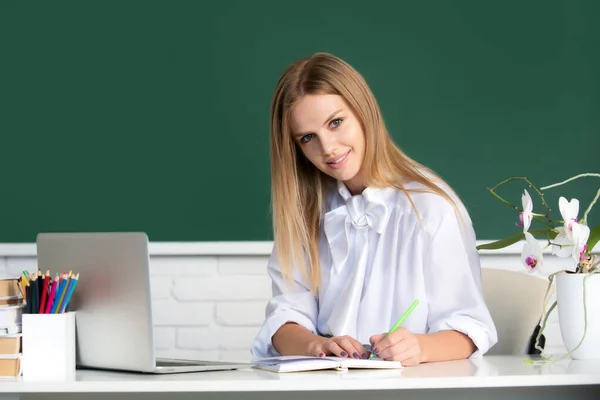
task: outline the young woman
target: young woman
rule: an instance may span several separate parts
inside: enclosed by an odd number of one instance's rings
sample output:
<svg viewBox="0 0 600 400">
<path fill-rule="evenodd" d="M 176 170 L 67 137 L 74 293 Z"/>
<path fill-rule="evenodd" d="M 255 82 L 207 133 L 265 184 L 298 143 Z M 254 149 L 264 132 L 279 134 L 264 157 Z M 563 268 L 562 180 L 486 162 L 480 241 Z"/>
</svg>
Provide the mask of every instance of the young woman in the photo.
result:
<svg viewBox="0 0 600 400">
<path fill-rule="evenodd" d="M 327 53 L 318 53 L 294 63 L 286 69 L 275 90 L 271 111 L 271 158 L 274 248 L 268 267 L 273 286 L 273 296 L 266 308 L 266 319 L 253 344 L 252 352 L 254 359 L 280 355 L 301 355 L 367 358 L 371 351 L 381 359 L 402 361 L 404 365 L 481 356 L 497 342 L 497 332 L 483 298 L 479 261 L 471 220 L 459 198 L 446 183 L 431 171 L 406 155 L 394 144 L 387 130 L 375 98 L 361 75 L 343 60 Z M 385 335 L 415 299 L 418 305 L 397 331 Z"/>
</svg>

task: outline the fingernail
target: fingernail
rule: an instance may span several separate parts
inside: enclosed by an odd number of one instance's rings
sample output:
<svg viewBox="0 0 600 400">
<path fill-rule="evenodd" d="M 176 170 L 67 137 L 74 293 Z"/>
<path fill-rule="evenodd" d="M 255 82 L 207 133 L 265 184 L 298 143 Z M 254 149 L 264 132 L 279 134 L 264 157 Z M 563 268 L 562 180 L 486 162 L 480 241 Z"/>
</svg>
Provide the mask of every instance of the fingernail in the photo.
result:
<svg viewBox="0 0 600 400">
<path fill-rule="evenodd" d="M 319 353 L 319 357 L 323 357 L 326 355 L 323 353 Z"/>
<path fill-rule="evenodd" d="M 342 351 L 341 354 L 342 357 L 346 357 L 349 355 L 344 351 Z"/>
<path fill-rule="evenodd" d="M 367 353 L 363 353 L 365 354 L 362 354 L 362 358 L 365 359 L 367 359 L 369 357 Z"/>
<path fill-rule="evenodd" d="M 372 351 L 376 354 L 380 353 L 379 352 L 379 349 L 377 348 L 376 348 Z"/>
<path fill-rule="evenodd" d="M 354 354 L 353 352 L 353 356 L 355 359 L 359 359 L 360 357 L 360 356 L 356 351 Z"/>
</svg>

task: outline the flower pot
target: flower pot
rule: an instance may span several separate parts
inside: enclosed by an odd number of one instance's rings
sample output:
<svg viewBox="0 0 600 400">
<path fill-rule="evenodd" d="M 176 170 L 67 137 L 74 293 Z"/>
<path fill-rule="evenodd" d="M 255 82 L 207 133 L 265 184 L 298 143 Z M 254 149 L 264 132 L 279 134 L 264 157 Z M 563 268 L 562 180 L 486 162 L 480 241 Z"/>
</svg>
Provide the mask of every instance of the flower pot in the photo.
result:
<svg viewBox="0 0 600 400">
<path fill-rule="evenodd" d="M 565 274 L 556 275 L 557 301 L 559 323 L 564 345 L 574 359 L 600 360 L 600 316 L 600 274 Z M 587 319 L 587 329 L 584 337 L 585 316 L 584 311 L 584 278 L 585 280 L 585 299 Z"/>
</svg>

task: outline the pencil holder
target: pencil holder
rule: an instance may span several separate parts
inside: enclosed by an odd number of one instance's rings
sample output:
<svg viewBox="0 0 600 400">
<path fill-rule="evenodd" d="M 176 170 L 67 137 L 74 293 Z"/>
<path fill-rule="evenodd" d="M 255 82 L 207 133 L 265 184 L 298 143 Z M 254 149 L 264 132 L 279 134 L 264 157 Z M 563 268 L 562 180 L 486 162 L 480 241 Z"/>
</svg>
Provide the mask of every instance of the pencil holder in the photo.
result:
<svg viewBox="0 0 600 400">
<path fill-rule="evenodd" d="M 24 380 L 74 380 L 76 371 L 75 312 L 54 314 L 22 314 L 22 368 Z"/>
</svg>

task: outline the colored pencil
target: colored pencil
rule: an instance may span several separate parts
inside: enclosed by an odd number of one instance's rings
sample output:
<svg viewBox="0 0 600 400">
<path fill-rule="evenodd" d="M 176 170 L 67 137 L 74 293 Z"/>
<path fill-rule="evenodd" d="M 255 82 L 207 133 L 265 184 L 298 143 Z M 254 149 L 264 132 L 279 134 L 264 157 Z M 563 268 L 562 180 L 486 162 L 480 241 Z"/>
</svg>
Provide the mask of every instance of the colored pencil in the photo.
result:
<svg viewBox="0 0 600 400">
<path fill-rule="evenodd" d="M 26 296 L 26 291 L 25 284 L 23 278 L 24 277 L 20 277 L 18 281 L 18 286 L 24 301 L 27 301 Z"/>
<path fill-rule="evenodd" d="M 40 269 L 31 273 L 24 269 L 22 275 L 17 280 L 17 284 L 25 305 L 24 313 L 37 314 L 57 314 L 67 312 L 72 297 L 79 279 L 79 273 L 74 274 L 72 270 L 60 272 L 56 272 L 54 278 L 52 278 L 50 269 L 46 270 L 45 274 Z"/>
<path fill-rule="evenodd" d="M 52 313 L 58 313 L 61 303 L 64 297 L 66 290 L 67 285 L 68 287 L 69 280 L 66 273 L 64 273 L 63 276 L 62 282 L 61 282 L 56 295 L 53 307 L 52 308 Z"/>
<path fill-rule="evenodd" d="M 41 301 L 42 291 L 43 290 L 42 279 L 43 275 L 40 269 L 37 273 L 38 285 L 38 305 Z"/>
<path fill-rule="evenodd" d="M 37 274 L 35 272 L 31 274 L 31 287 L 32 297 L 31 295 L 32 302 L 32 306 L 30 312 L 33 313 L 37 313 L 38 303 L 38 298 L 39 294 Z"/>
<path fill-rule="evenodd" d="M 26 299 L 27 297 L 26 306 L 26 313 L 31 313 L 32 302 L 31 295 L 31 287 L 30 282 L 26 280 Z"/>
<path fill-rule="evenodd" d="M 55 298 L 59 280 L 59 275 L 57 272 L 52 284 L 50 292 L 50 295 L 47 302 L 46 308 L 44 313 L 47 314 L 51 313 L 52 306 Z"/>
<path fill-rule="evenodd" d="M 68 288 L 68 292 L 61 306 L 60 314 L 66 311 L 72 295 L 74 291 L 78 281 L 79 277 L 79 273 L 77 273 L 71 280 L 71 281 Z"/>
<path fill-rule="evenodd" d="M 46 301 L 48 296 L 48 288 L 50 277 L 50 272 L 49 268 L 46 272 L 44 279 L 43 284 L 39 314 L 43 314 L 45 310 Z"/>
<path fill-rule="evenodd" d="M 389 333 L 386 333 L 384 337 L 388 336 L 399 328 L 404 321 L 412 312 L 417 305 L 418 305 L 419 301 L 417 298 L 411 305 L 388 332 Z M 373 358 L 375 353 L 371 353 L 370 357 L 368 358 Z"/>
</svg>

